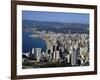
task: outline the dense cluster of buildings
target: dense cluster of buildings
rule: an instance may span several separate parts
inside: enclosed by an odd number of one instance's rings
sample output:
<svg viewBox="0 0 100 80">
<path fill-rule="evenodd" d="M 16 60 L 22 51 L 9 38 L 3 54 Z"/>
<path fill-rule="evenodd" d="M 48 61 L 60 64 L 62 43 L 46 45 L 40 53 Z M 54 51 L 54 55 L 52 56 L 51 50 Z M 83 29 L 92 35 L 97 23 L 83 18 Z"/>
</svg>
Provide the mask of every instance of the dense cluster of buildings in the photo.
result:
<svg viewBox="0 0 100 80">
<path fill-rule="evenodd" d="M 27 56 L 28 59 L 35 61 L 42 62 L 55 62 L 60 63 L 69 64 L 73 66 L 83 65 L 88 64 L 89 66 L 89 34 L 81 34 L 77 33 L 73 34 L 69 33 L 68 34 L 60 33 L 49 32 L 47 33 L 43 31 L 41 35 L 38 36 L 42 38 L 45 40 L 45 41 L 47 45 L 47 47 L 46 52 L 43 52 L 41 48 L 32 48 L 32 51 L 28 53 L 23 53 L 24 56 Z M 26 58 L 26 57 L 23 57 L 23 59 Z"/>
</svg>

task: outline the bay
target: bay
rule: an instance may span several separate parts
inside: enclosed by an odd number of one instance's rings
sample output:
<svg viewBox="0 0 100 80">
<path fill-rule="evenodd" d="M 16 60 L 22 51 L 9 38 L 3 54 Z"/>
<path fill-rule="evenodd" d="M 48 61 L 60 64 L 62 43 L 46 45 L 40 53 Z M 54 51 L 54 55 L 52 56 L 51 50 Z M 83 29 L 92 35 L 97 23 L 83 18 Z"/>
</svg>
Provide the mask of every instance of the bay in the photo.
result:
<svg viewBox="0 0 100 80">
<path fill-rule="evenodd" d="M 44 52 L 46 51 L 46 44 L 45 40 L 44 40 L 40 38 L 30 37 L 28 36 L 34 34 L 30 32 L 27 32 L 23 31 L 22 34 L 22 52 L 24 53 L 33 51 L 32 50 L 32 48 L 41 48 L 43 53 Z"/>
</svg>

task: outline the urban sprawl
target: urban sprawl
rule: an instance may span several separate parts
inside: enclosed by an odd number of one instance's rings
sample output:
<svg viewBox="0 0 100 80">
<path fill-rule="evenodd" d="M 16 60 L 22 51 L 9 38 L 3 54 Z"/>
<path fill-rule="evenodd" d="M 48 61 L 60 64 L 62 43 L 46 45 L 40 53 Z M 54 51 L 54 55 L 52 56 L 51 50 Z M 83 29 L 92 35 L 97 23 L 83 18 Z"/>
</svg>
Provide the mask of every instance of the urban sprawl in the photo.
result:
<svg viewBox="0 0 100 80">
<path fill-rule="evenodd" d="M 32 51 L 31 52 L 23 53 L 23 65 L 26 66 L 30 63 L 32 67 L 36 67 L 47 66 L 45 65 L 49 66 L 53 66 L 51 65 L 56 64 L 55 67 L 58 65 L 63 66 L 61 65 L 65 64 L 65 66 L 84 66 L 89 65 L 89 34 L 81 33 L 83 34 L 77 33 L 73 33 L 73 34 L 69 32 L 70 33 L 56 33 L 51 31 L 45 32 L 47 31 L 39 31 L 33 30 L 34 34 L 35 32 L 36 34 L 29 35 L 30 38 L 34 37 L 38 38 L 37 37 L 42 39 L 45 40 L 47 46 L 46 51 L 43 52 L 41 48 L 32 48 Z"/>
</svg>

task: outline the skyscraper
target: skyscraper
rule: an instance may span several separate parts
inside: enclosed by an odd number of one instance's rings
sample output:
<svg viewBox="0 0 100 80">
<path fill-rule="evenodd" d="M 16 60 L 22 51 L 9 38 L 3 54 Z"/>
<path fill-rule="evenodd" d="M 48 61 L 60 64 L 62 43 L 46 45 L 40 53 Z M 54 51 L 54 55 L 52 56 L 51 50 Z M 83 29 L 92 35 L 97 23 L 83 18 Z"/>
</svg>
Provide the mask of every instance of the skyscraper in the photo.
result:
<svg viewBox="0 0 100 80">
<path fill-rule="evenodd" d="M 38 62 L 41 58 L 41 48 L 34 48 L 34 55 Z"/>
<path fill-rule="evenodd" d="M 74 47 L 73 46 L 72 44 L 71 48 L 71 52 L 70 50 L 71 54 L 71 63 L 72 65 L 76 65 L 76 51 Z"/>
<path fill-rule="evenodd" d="M 34 54 L 34 48 L 32 48 L 32 54 Z"/>
</svg>

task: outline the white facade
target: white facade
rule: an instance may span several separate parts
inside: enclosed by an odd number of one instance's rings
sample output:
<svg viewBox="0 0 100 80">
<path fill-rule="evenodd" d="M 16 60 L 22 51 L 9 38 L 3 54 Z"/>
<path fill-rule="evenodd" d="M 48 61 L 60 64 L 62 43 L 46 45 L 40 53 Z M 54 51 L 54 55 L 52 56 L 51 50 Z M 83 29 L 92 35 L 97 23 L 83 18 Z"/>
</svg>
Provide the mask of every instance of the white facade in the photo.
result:
<svg viewBox="0 0 100 80">
<path fill-rule="evenodd" d="M 54 61 L 58 61 L 60 57 L 59 51 L 54 51 L 53 55 L 53 59 Z"/>
<path fill-rule="evenodd" d="M 34 54 L 34 48 L 32 48 L 32 54 Z"/>
<path fill-rule="evenodd" d="M 67 62 L 70 63 L 70 55 L 67 55 L 66 58 L 67 58 Z"/>
<path fill-rule="evenodd" d="M 56 60 L 58 60 L 60 58 L 59 51 L 56 51 Z"/>
<path fill-rule="evenodd" d="M 88 50 L 88 47 L 81 47 L 80 50 L 80 54 L 82 55 L 86 55 Z"/>
<path fill-rule="evenodd" d="M 56 52 L 54 50 L 53 55 L 53 60 L 57 59 L 56 58 Z"/>
<path fill-rule="evenodd" d="M 70 49 L 71 55 L 71 63 L 72 65 L 76 65 L 76 51 L 74 47 L 72 45 Z"/>
<path fill-rule="evenodd" d="M 38 62 L 41 58 L 41 48 L 35 48 L 34 51 L 35 57 L 37 60 Z"/>
</svg>

